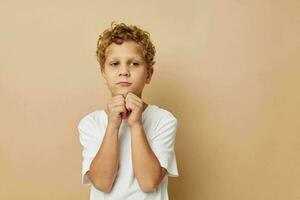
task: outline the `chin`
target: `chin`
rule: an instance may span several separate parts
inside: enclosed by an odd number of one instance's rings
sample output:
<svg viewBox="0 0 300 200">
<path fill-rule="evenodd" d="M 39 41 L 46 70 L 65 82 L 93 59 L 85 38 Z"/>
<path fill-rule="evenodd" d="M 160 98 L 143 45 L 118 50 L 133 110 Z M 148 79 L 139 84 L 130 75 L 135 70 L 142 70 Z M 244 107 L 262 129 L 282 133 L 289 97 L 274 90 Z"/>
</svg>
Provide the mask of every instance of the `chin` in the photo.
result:
<svg viewBox="0 0 300 200">
<path fill-rule="evenodd" d="M 127 95 L 129 92 L 135 94 L 137 93 L 131 90 L 122 89 L 124 90 L 120 90 L 116 91 L 116 95 Z"/>
</svg>

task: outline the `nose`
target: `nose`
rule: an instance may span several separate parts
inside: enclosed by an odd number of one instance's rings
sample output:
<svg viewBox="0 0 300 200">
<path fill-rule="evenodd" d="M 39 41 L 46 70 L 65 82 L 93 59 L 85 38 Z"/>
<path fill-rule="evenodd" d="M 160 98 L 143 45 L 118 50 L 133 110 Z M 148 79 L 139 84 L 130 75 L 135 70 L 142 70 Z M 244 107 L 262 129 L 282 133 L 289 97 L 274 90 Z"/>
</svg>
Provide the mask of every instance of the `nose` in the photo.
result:
<svg viewBox="0 0 300 200">
<path fill-rule="evenodd" d="M 130 73 L 128 68 L 129 67 L 124 64 L 120 66 L 119 70 L 118 74 L 119 72 L 119 76 L 125 75 L 123 76 L 129 76 L 130 74 Z"/>
</svg>

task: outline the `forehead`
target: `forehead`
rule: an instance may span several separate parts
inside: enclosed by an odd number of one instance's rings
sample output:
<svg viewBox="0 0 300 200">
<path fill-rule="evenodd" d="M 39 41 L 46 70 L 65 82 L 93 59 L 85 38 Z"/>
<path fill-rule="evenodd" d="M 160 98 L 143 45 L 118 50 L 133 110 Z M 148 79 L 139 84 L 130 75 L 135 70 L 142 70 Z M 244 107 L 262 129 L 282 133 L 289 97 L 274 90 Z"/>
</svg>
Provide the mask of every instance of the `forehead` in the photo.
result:
<svg viewBox="0 0 300 200">
<path fill-rule="evenodd" d="M 143 49 L 140 45 L 133 41 L 125 41 L 121 44 L 117 44 L 113 43 L 107 47 L 106 51 L 105 52 L 106 58 L 135 58 L 135 57 L 139 58 L 143 58 Z"/>
</svg>

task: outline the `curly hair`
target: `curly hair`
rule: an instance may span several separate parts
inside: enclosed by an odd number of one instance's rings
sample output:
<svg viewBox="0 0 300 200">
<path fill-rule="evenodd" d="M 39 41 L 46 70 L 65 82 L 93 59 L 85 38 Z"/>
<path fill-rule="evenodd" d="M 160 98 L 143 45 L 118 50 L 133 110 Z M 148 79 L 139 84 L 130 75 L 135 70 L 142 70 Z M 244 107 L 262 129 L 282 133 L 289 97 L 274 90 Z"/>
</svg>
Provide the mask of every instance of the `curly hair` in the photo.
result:
<svg viewBox="0 0 300 200">
<path fill-rule="evenodd" d="M 114 43 L 118 44 L 122 44 L 124 42 L 122 41 L 127 41 L 131 40 L 134 41 L 142 47 L 143 51 L 143 55 L 148 68 L 152 67 L 155 63 L 154 58 L 156 50 L 150 39 L 150 35 L 149 33 L 134 25 L 127 25 L 124 23 L 120 23 L 118 24 L 114 21 L 113 21 L 110 28 L 106 29 L 102 34 L 100 34 L 98 39 L 97 44 L 96 56 L 102 70 L 103 68 L 104 70 L 104 64 L 106 59 L 105 55 L 105 51 L 110 44 Z"/>
</svg>

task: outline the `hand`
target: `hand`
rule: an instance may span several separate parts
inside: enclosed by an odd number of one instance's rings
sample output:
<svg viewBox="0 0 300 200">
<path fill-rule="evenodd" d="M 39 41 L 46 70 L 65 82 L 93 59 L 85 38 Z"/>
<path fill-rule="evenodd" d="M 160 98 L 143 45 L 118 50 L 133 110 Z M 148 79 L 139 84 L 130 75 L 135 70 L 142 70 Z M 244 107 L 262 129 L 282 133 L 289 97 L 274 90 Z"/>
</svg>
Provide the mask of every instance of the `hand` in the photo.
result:
<svg viewBox="0 0 300 200">
<path fill-rule="evenodd" d="M 108 119 L 108 124 L 109 124 L 119 129 L 120 125 L 121 125 L 122 119 L 126 117 L 127 111 L 125 105 L 125 97 L 122 95 L 116 95 L 110 99 L 107 105 Z"/>
<path fill-rule="evenodd" d="M 138 124 L 142 124 L 142 119 L 143 107 L 144 105 L 143 100 L 134 94 L 130 92 L 126 95 L 125 101 L 125 105 L 127 110 L 127 114 L 125 118 L 125 121 L 129 127 L 132 127 L 134 125 Z"/>
</svg>

